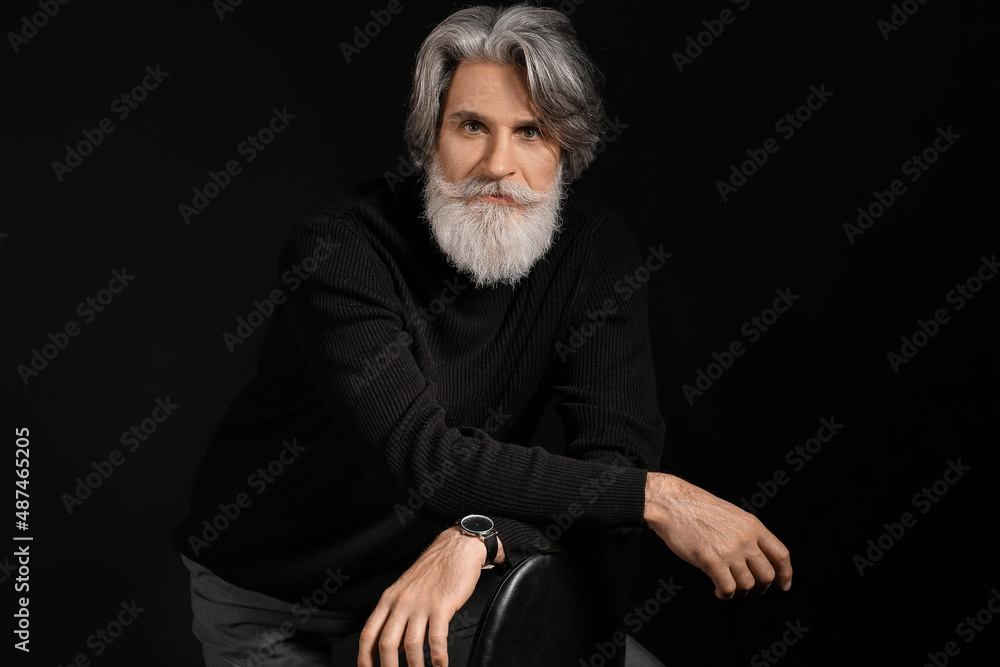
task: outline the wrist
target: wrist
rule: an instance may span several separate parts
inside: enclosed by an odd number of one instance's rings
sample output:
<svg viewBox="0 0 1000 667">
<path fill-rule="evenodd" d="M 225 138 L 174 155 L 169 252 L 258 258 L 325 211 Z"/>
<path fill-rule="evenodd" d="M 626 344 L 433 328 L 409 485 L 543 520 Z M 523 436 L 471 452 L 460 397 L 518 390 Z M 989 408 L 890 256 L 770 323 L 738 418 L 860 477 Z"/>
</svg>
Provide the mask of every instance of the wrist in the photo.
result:
<svg viewBox="0 0 1000 667">
<path fill-rule="evenodd" d="M 480 540 L 471 537 L 463 532 L 459 526 L 452 526 L 444 531 L 438 538 L 445 541 L 450 549 L 460 556 L 462 561 L 468 561 L 477 565 L 477 567 L 481 567 L 484 561 L 487 552 L 485 544 Z"/>
<path fill-rule="evenodd" d="M 659 483 L 658 479 L 659 473 L 649 471 L 646 475 L 643 515 L 643 522 L 647 527 L 651 527 L 654 516 L 654 507 L 658 491 L 657 491 Z"/>
<path fill-rule="evenodd" d="M 463 561 L 468 561 L 476 563 L 477 567 L 482 567 L 487 553 L 486 545 L 480 540 L 471 537 L 462 531 L 460 526 L 451 526 L 440 534 L 437 539 L 446 545 L 449 549 L 458 553 Z M 497 535 L 497 554 L 493 562 L 494 565 L 500 565 L 506 562 L 506 553 L 501 539 Z"/>
<path fill-rule="evenodd" d="M 663 523 L 665 508 L 668 500 L 678 495 L 679 491 L 678 486 L 680 479 L 670 474 L 649 472 L 646 479 L 643 518 L 645 524 L 650 528 L 654 523 Z"/>
<path fill-rule="evenodd" d="M 484 564 L 487 553 L 487 549 L 485 543 L 481 540 L 472 537 L 462 532 L 460 527 L 453 527 L 446 531 L 454 534 L 456 541 L 462 542 L 461 550 L 466 553 L 481 566 Z M 506 556 L 502 541 L 498 535 L 497 540 L 497 554 L 492 564 L 497 565 L 503 564 L 506 560 Z"/>
</svg>

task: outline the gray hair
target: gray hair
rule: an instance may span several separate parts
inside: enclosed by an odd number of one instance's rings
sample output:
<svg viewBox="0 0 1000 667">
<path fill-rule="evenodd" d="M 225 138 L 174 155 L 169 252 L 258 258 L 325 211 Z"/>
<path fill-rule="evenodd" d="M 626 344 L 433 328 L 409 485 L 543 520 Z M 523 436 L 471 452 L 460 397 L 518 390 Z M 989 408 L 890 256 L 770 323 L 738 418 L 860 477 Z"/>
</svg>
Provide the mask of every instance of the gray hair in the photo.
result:
<svg viewBox="0 0 1000 667">
<path fill-rule="evenodd" d="M 568 18 L 556 10 L 522 4 L 504 8 L 481 6 L 465 8 L 452 14 L 431 32 L 418 51 L 405 136 L 414 165 L 423 169 L 436 150 L 441 121 L 441 106 L 457 66 L 463 61 L 518 65 L 526 70 L 529 93 L 542 121 L 553 131 L 561 147 L 561 157 L 566 181 L 575 181 L 593 160 L 604 118 L 603 105 L 600 94 L 603 77 L 578 41 Z"/>
</svg>

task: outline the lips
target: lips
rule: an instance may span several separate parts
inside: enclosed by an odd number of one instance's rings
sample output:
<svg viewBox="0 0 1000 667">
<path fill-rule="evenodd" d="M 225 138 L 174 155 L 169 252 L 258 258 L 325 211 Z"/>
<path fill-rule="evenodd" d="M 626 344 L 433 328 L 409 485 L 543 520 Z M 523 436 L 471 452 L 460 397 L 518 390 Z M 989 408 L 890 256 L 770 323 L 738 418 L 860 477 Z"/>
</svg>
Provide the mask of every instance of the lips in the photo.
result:
<svg viewBox="0 0 1000 667">
<path fill-rule="evenodd" d="M 515 203 L 513 198 L 504 195 L 496 194 L 491 194 L 489 195 L 481 195 L 481 198 L 492 203 L 497 203 L 501 204 L 512 205 Z"/>
</svg>

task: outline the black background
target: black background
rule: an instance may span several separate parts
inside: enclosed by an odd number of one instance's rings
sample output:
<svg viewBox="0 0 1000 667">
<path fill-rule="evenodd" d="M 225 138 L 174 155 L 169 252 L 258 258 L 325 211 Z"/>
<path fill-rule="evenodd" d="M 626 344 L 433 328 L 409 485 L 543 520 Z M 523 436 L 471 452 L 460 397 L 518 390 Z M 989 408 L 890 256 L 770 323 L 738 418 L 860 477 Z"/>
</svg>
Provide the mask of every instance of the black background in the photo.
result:
<svg viewBox="0 0 1000 667">
<path fill-rule="evenodd" d="M 636 636 L 668 664 L 767 664 L 754 655 L 780 641 L 789 621 L 809 628 L 779 664 L 923 664 L 951 640 L 961 649 L 954 665 L 993 664 L 1000 624 L 986 625 L 968 644 L 956 625 L 983 608 L 1000 581 L 996 568 L 994 467 L 998 410 L 996 318 L 1000 281 L 989 281 L 960 311 L 945 296 L 1000 250 L 995 227 L 995 21 L 984 2 L 929 0 L 885 39 L 877 21 L 890 18 L 892 4 L 774 2 L 634 3 L 561 3 L 608 80 L 605 107 L 619 130 L 575 188 L 620 209 L 643 248 L 661 246 L 674 256 L 648 280 L 659 400 L 669 425 L 663 467 L 737 503 L 783 469 L 789 476 L 758 515 L 792 549 L 794 589 L 752 600 L 716 601 L 709 580 L 647 535 L 636 554 L 628 596 L 642 606 L 665 576 L 684 587 Z M 211 2 L 70 2 L 15 51 L 5 39 L 2 237 L 5 456 L 13 471 L 14 427 L 31 429 L 30 526 L 30 547 L 31 656 L 4 646 L 16 664 L 63 665 L 84 652 L 96 665 L 197 664 L 185 572 L 166 536 L 183 511 L 195 467 L 211 429 L 234 394 L 253 375 L 261 330 L 230 354 L 221 337 L 279 284 L 275 268 L 281 240 L 298 217 L 337 190 L 400 169 L 402 127 L 414 53 L 428 30 L 461 3 L 401 0 L 403 9 L 348 63 L 341 49 L 387 3 L 244 2 L 221 16 Z M 120 445 L 120 434 L 150 416 L 159 397 L 181 406 L 69 515 L 61 497 Z M 177 209 L 232 158 L 243 171 L 187 225 Z M 842 228 L 897 178 L 907 190 L 853 245 Z M 715 185 L 770 136 L 781 146 L 725 203 Z M 681 390 L 735 339 L 747 349 L 692 405 Z M 886 357 L 941 307 L 951 319 L 895 373 Z M 237 153 L 237 145 L 284 107 L 296 118 L 249 164 Z M 60 183 L 51 166 L 107 116 L 116 126 Z M 26 386 L 17 370 L 72 319 L 81 330 Z M 100 657 L 86 639 L 133 600 L 145 611 Z M 915 183 L 901 171 L 903 163 L 932 144 L 940 127 L 961 136 Z M 800 297 L 755 343 L 741 333 L 742 324 L 771 305 L 779 288 Z M 124 267 L 135 279 L 87 324 L 75 309 Z M 725 8 L 736 18 L 680 73 L 673 58 Z M 124 120 L 117 118 L 110 104 L 157 66 L 169 74 Z M 861 575 L 855 561 L 907 510 L 917 522 Z M 775 122 L 807 101 L 812 85 L 833 94 L 790 139 L 776 131 Z M 959 460 L 971 469 L 924 515 L 911 500 Z M 823 417 L 844 425 L 798 472 L 784 458 L 815 434 Z M 14 609 L 13 541 L 0 537 L 0 590 Z M 7 3 L 0 23 L 6 35 L 39 10 L 34 2 Z M 7 614 L 2 634 L 12 642 L 13 619 Z"/>
</svg>

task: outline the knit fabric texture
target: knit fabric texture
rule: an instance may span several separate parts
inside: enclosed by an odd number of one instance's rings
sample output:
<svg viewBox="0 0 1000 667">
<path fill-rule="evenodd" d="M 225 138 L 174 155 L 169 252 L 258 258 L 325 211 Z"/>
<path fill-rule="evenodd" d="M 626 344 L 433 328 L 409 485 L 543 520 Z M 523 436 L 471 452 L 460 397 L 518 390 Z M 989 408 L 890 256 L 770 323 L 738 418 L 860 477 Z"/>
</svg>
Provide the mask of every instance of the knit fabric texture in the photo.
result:
<svg viewBox="0 0 1000 667">
<path fill-rule="evenodd" d="M 548 253 L 518 285 L 478 288 L 447 263 L 421 216 L 420 183 L 413 179 L 391 191 L 384 184 L 359 186 L 324 203 L 290 232 L 278 268 L 284 298 L 269 321 L 255 377 L 235 398 L 216 429 L 198 468 L 189 513 L 173 530 L 175 548 L 235 585 L 291 602 L 322 599 L 322 608 L 347 611 L 371 610 L 381 594 L 442 531 L 470 512 L 493 517 L 510 564 L 532 553 L 559 550 L 570 534 L 590 538 L 642 528 L 646 470 L 658 470 L 664 434 L 651 357 L 645 291 L 627 280 L 644 261 L 619 215 L 570 195 L 564 208 L 562 228 Z M 528 446 L 544 411 L 554 398 L 565 438 L 551 447 Z"/>
</svg>

